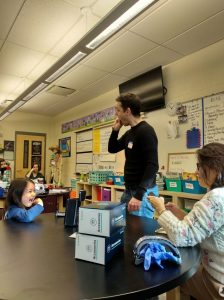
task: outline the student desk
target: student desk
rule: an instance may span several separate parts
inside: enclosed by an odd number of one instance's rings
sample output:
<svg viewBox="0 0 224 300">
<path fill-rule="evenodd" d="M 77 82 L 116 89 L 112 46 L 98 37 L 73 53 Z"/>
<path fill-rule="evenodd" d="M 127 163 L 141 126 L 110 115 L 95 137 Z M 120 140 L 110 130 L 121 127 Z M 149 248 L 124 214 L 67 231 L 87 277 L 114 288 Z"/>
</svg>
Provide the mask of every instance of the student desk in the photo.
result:
<svg viewBox="0 0 224 300">
<path fill-rule="evenodd" d="M 108 265 L 104 266 L 84 261 L 74 260 L 75 240 L 68 237 L 75 230 L 71 228 L 64 228 L 63 218 L 56 218 L 54 214 L 42 214 L 32 223 L 18 223 L 11 221 L 0 221 L 0 242 L 1 246 L 0 265 L 0 299 L 45 300 L 52 300 L 103 299 L 145 299 L 165 292 L 176 287 L 192 276 L 196 271 L 200 262 L 200 252 L 199 247 L 185 248 L 180 248 L 183 263 L 180 267 L 169 262 L 164 270 L 156 266 L 145 272 L 142 265 L 136 267 L 133 263 L 133 247 L 137 239 L 144 235 L 153 234 L 157 226 L 157 221 L 128 215 L 127 221 L 124 250 L 114 258 Z"/>
</svg>

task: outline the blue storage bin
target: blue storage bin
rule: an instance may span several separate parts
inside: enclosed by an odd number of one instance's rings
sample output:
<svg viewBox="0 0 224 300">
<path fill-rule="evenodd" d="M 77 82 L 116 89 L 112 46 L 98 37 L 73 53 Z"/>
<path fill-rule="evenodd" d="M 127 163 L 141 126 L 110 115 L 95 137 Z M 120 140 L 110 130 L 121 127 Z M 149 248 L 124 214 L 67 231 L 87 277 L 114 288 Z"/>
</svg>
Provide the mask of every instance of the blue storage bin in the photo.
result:
<svg viewBox="0 0 224 300">
<path fill-rule="evenodd" d="M 183 192 L 197 194 L 205 194 L 207 191 L 207 189 L 200 186 L 198 181 L 186 180 L 182 180 L 182 186 Z"/>
<path fill-rule="evenodd" d="M 0 197 L 3 197 L 4 195 L 4 190 L 1 186 L 0 188 Z"/>
<path fill-rule="evenodd" d="M 124 184 L 124 177 L 122 176 L 113 176 L 113 181 L 115 186 L 116 185 L 123 186 Z"/>
</svg>

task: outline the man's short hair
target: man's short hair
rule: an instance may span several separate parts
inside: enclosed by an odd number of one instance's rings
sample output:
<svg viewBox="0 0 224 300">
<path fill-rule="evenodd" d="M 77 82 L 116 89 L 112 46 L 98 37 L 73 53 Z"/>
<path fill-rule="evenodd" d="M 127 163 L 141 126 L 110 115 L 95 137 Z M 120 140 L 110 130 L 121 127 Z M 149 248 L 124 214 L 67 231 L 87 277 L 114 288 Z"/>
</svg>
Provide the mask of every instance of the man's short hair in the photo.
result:
<svg viewBox="0 0 224 300">
<path fill-rule="evenodd" d="M 131 93 L 127 93 L 125 94 L 121 94 L 121 95 L 117 97 L 116 101 L 121 103 L 121 105 L 124 111 L 128 110 L 126 109 L 129 108 L 130 108 L 131 112 L 133 116 L 140 116 L 141 108 L 141 102 L 140 97 L 135 94 Z"/>
</svg>

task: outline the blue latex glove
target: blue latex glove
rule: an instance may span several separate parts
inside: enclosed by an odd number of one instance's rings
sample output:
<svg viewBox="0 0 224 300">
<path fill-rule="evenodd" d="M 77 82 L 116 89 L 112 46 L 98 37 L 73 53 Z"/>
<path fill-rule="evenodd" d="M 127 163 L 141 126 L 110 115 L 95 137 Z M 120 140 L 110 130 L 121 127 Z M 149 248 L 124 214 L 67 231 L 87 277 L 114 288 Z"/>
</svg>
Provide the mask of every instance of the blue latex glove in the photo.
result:
<svg viewBox="0 0 224 300">
<path fill-rule="evenodd" d="M 164 268 L 161 263 L 162 261 L 167 260 L 172 261 L 178 264 L 182 263 L 181 262 L 181 258 L 177 257 L 171 252 L 167 252 L 165 247 L 159 243 L 155 242 L 149 242 L 140 252 L 140 256 L 143 257 L 144 257 L 144 269 L 148 271 L 151 265 L 152 264 L 156 264 L 163 269 Z"/>
</svg>

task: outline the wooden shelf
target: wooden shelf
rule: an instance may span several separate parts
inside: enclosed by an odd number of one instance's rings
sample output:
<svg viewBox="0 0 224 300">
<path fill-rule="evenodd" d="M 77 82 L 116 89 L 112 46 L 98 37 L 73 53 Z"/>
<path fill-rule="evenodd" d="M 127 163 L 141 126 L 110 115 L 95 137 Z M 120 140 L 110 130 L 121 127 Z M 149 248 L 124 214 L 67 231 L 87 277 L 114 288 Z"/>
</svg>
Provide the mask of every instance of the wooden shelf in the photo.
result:
<svg viewBox="0 0 224 300">
<path fill-rule="evenodd" d="M 78 196 L 80 190 L 86 190 L 86 194 L 89 198 L 85 200 L 84 204 L 86 204 L 99 201 L 98 196 L 98 189 L 100 188 L 102 193 L 102 188 L 110 189 L 111 193 L 111 201 L 114 202 L 119 202 L 121 195 L 123 192 L 125 188 L 125 186 L 113 185 L 103 184 L 105 183 L 99 184 L 92 184 L 88 182 L 77 182 L 77 194 Z M 176 192 L 164 190 L 159 191 L 159 196 L 166 196 L 170 197 L 170 201 L 174 202 L 177 206 L 183 209 L 184 207 L 184 200 L 186 199 L 198 201 L 202 198 L 204 194 L 195 194 L 180 192 Z"/>
<path fill-rule="evenodd" d="M 167 196 L 171 197 L 171 201 L 177 205 L 179 207 L 183 209 L 184 207 L 184 199 L 194 200 L 196 201 L 200 200 L 203 196 L 205 194 L 195 194 L 180 192 L 176 192 L 164 190 L 160 190 L 162 191 L 159 191 L 159 195 L 162 196 Z"/>
<path fill-rule="evenodd" d="M 101 189 L 101 193 L 104 188 L 109 189 L 110 189 L 111 193 L 111 201 L 114 202 L 119 202 L 119 196 L 122 195 L 117 193 L 122 192 L 125 188 L 126 187 L 117 185 L 99 184 L 92 184 L 88 182 L 77 182 L 77 195 L 78 195 L 80 190 L 86 190 L 86 196 L 91 196 L 91 199 L 86 199 L 84 203 L 84 204 L 91 202 L 97 202 L 99 197 L 98 196 L 98 189 Z"/>
</svg>

